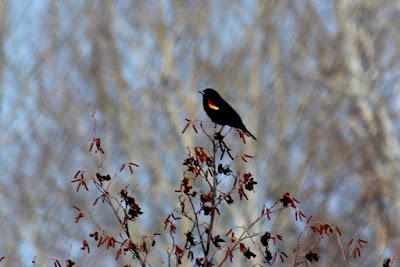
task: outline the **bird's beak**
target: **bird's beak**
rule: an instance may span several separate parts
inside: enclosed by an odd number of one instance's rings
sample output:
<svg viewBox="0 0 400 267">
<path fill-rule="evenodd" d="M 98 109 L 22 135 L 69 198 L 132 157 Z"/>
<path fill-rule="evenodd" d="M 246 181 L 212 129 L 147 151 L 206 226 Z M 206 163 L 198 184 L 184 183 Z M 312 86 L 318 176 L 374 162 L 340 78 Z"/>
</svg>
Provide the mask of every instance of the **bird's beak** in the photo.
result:
<svg viewBox="0 0 400 267">
<path fill-rule="evenodd" d="M 197 92 L 204 95 L 204 92 L 203 91 L 199 91 Z"/>
</svg>

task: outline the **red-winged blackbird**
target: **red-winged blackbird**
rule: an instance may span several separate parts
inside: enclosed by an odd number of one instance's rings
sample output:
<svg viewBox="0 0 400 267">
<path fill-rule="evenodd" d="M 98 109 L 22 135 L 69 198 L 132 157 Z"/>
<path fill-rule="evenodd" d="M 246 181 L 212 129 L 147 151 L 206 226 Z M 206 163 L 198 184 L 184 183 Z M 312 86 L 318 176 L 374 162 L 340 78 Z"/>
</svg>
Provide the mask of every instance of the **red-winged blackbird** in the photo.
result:
<svg viewBox="0 0 400 267">
<path fill-rule="evenodd" d="M 240 129 L 247 133 L 255 140 L 257 140 L 247 129 L 243 123 L 240 117 L 236 111 L 213 89 L 208 88 L 202 91 L 198 91 L 203 95 L 203 106 L 205 111 L 212 121 L 217 124 L 222 125 L 227 125 L 235 128 Z"/>
</svg>

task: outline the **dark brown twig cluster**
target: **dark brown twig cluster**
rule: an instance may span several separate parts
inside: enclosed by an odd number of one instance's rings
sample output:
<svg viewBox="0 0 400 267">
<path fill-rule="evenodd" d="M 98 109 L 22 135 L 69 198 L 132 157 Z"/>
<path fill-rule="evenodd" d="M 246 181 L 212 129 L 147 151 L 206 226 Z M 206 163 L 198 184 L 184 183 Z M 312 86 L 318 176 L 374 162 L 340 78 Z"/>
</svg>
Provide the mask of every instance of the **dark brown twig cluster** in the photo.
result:
<svg viewBox="0 0 400 267">
<path fill-rule="evenodd" d="M 127 169 L 131 175 L 134 173 L 134 168 L 139 167 L 137 163 L 129 162 L 125 163 L 118 167 L 114 175 L 106 174 L 102 174 L 102 156 L 105 152 L 101 145 L 101 139 L 96 136 L 96 131 L 97 121 L 95 118 L 95 109 L 92 115 L 94 122 L 93 135 L 90 139 L 91 143 L 88 151 L 96 153 L 98 158 L 99 168 L 94 176 L 91 171 L 79 170 L 71 182 L 77 184 L 77 193 L 82 187 L 89 191 L 89 182 L 93 182 L 95 188 L 101 195 L 94 201 L 93 205 L 97 205 L 99 201 L 103 204 L 107 205 L 112 211 L 121 228 L 121 232 L 117 233 L 110 233 L 103 228 L 93 217 L 92 213 L 83 210 L 76 206 L 72 207 L 79 212 L 75 220 L 76 224 L 83 218 L 87 216 L 96 227 L 98 230 L 88 235 L 98 246 L 107 249 L 116 249 L 116 260 L 122 255 L 130 254 L 132 258 L 137 259 L 141 266 L 146 266 L 147 257 L 156 243 L 155 238 L 161 234 L 156 232 L 145 235 L 139 240 L 133 238 L 131 232 L 132 231 L 130 222 L 134 222 L 137 217 L 143 214 L 143 211 L 134 197 L 126 188 L 119 191 L 119 197 L 111 194 L 109 189 L 111 184 L 118 174 Z M 83 245 L 81 249 L 90 253 L 90 246 L 88 240 L 82 240 Z M 74 265 L 71 262 L 70 266 Z"/>
<path fill-rule="evenodd" d="M 229 265 L 241 257 L 258 265 L 289 262 L 291 256 L 283 250 L 284 235 L 273 231 L 253 232 L 254 226 L 262 221 L 267 222 L 273 220 L 278 212 L 287 209 L 294 210 L 293 222 L 306 224 L 303 231 L 298 238 L 298 242 L 291 266 L 307 265 L 323 260 L 323 255 L 318 249 L 318 241 L 333 235 L 342 252 L 343 259 L 346 265 L 350 257 L 356 258 L 361 257 L 361 251 L 367 241 L 356 237 L 349 241 L 346 248 L 342 244 L 341 239 L 342 231 L 332 224 L 312 220 L 312 216 L 306 216 L 298 207 L 300 202 L 287 191 L 270 206 L 264 205 L 256 219 L 248 225 L 227 229 L 218 224 L 218 219 L 224 212 L 224 205 L 240 205 L 248 200 L 251 193 L 255 193 L 258 182 L 251 172 L 242 173 L 233 171 L 234 160 L 240 159 L 247 163 L 253 156 L 246 154 L 232 155 L 231 150 L 220 133 L 208 134 L 200 121 L 187 119 L 187 124 L 182 133 L 191 128 L 198 134 L 200 128 L 211 143 L 212 151 L 200 146 L 188 148 L 188 155 L 183 162 L 185 169 L 179 188 L 174 191 L 178 196 L 180 206 L 176 208 L 162 220 L 163 230 L 170 237 L 171 243 L 165 249 L 169 266 L 182 264 L 184 259 L 188 259 L 196 266 L 218 266 Z M 120 190 L 118 194 L 113 195 L 109 189 L 118 174 L 125 170 L 132 174 L 138 165 L 132 162 L 125 163 L 118 167 L 113 176 L 102 171 L 102 155 L 106 152 L 101 146 L 101 138 L 96 135 L 97 122 L 94 111 L 92 115 L 94 123 L 93 135 L 90 139 L 90 151 L 96 154 L 99 167 L 96 172 L 79 169 L 71 183 L 76 185 L 77 193 L 82 187 L 88 192 L 93 184 L 99 195 L 92 205 L 102 204 L 110 208 L 119 224 L 121 231 L 117 233 L 110 233 L 95 219 L 90 211 L 85 211 L 76 206 L 72 207 L 78 212 L 74 221 L 79 224 L 84 217 L 96 227 L 96 231 L 89 234 L 89 239 L 74 240 L 81 244 L 81 250 L 89 254 L 92 244 L 105 249 L 115 251 L 115 259 L 128 255 L 142 266 L 147 266 L 150 253 L 155 249 L 156 237 L 162 234 L 156 231 L 144 235 L 139 239 L 132 237 L 132 226 L 137 218 L 145 212 L 132 192 L 126 187 Z M 186 220 L 190 223 L 189 231 L 184 232 L 184 240 L 176 236 L 181 232 L 181 220 Z M 75 266 L 69 254 L 65 266 Z M 384 266 L 388 266 L 398 259 L 385 259 Z M 223 191 L 219 186 L 222 181 L 228 181 L 231 185 L 225 186 Z M 18 259 L 3 257 L 0 260 L 13 260 L 22 264 Z M 49 259 L 57 266 L 62 266 L 57 259 Z M 244 143 L 246 134 L 238 131 Z M 231 162 L 226 163 L 222 163 L 228 156 Z M 316 240 L 310 244 L 305 241 Z"/>
</svg>

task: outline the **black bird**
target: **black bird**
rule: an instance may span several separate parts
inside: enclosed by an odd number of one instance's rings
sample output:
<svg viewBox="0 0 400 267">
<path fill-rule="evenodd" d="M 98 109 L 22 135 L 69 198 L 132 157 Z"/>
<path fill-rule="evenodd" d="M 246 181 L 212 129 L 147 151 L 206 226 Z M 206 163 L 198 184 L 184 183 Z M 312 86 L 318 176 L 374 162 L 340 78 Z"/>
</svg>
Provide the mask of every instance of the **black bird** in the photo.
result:
<svg viewBox="0 0 400 267">
<path fill-rule="evenodd" d="M 198 91 L 203 95 L 203 106 L 205 111 L 212 121 L 217 124 L 225 126 L 226 125 L 242 130 L 247 133 L 255 140 L 257 140 L 246 128 L 237 112 L 213 89 L 209 88 L 202 91 Z"/>
</svg>

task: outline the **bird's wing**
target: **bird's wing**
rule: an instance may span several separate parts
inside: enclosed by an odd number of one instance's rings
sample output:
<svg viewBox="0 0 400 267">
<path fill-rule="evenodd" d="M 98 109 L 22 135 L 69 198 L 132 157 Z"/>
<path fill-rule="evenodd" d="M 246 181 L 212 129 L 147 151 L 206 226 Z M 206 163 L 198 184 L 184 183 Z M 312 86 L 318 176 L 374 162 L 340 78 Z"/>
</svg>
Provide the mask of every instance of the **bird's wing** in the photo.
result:
<svg viewBox="0 0 400 267">
<path fill-rule="evenodd" d="M 226 118 L 228 123 L 227 124 L 232 127 L 240 128 L 244 127 L 242 120 L 239 114 L 223 99 L 221 99 L 221 103 L 219 103 L 221 114 L 223 111 L 224 115 L 222 115 Z"/>
</svg>

